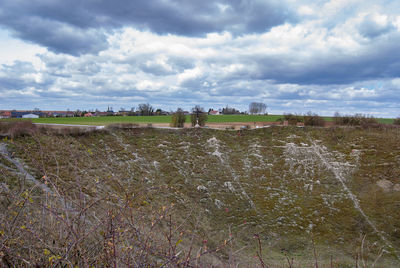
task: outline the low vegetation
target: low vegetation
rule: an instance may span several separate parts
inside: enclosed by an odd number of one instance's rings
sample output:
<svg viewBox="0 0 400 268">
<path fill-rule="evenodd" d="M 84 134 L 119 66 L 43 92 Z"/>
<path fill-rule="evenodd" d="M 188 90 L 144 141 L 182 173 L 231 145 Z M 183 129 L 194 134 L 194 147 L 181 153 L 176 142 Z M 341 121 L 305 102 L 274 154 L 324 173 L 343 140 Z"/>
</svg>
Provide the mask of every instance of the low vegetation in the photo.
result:
<svg viewBox="0 0 400 268">
<path fill-rule="evenodd" d="M 190 129 L 172 130 L 116 126 L 108 129 L 74 135 L 60 131 L 44 129 L 24 135 L 4 138 L 0 145 L 0 261 L 2 266 L 43 266 L 90 267 L 94 266 L 135 267 L 258 267 L 310 267 L 316 264 L 320 267 L 398 267 L 400 251 L 400 157 L 400 129 L 394 127 L 385 129 L 344 127 L 322 128 L 273 127 L 255 130 L 231 131 L 220 131 L 208 129 Z"/>
<path fill-rule="evenodd" d="M 333 120 L 335 124 L 335 125 L 354 126 L 365 126 L 369 125 L 378 124 L 378 121 L 374 117 L 361 114 L 349 115 L 342 115 L 339 113 L 335 113 Z"/>
<path fill-rule="evenodd" d="M 278 121 L 282 123 L 285 121 L 287 121 L 289 125 L 297 125 L 312 126 L 321 127 L 325 126 L 325 119 L 312 112 L 307 112 L 309 113 L 302 115 L 294 114 L 288 113 L 290 114 L 284 114 L 283 118 L 279 118 Z"/>
<path fill-rule="evenodd" d="M 303 121 L 305 126 L 309 126 L 324 127 L 325 125 L 325 120 L 321 117 L 314 113 L 310 112 L 307 113 L 307 114 L 303 116 Z"/>
<path fill-rule="evenodd" d="M 37 126 L 32 123 L 32 122 L 28 120 L 24 121 L 14 120 L 3 120 L 5 121 L 0 121 L 0 136 L 9 136 L 12 138 L 27 135 L 31 135 L 37 132 Z"/>
<path fill-rule="evenodd" d="M 289 113 L 290 114 L 284 114 L 284 115 L 283 119 L 279 120 L 282 121 L 280 122 L 287 121 L 289 125 L 297 125 L 297 123 L 303 123 L 304 121 L 304 117 L 301 115 L 297 115 Z"/>
</svg>

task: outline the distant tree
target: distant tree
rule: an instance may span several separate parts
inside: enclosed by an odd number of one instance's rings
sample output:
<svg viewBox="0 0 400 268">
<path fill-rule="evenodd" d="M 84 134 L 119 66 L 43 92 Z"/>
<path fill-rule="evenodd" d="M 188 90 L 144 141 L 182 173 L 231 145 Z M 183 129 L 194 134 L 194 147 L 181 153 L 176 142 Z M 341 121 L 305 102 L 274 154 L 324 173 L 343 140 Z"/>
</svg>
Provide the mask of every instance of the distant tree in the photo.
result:
<svg viewBox="0 0 400 268">
<path fill-rule="evenodd" d="M 184 127 L 184 124 L 186 120 L 186 117 L 182 109 L 180 108 L 179 107 L 175 113 L 173 113 L 171 120 L 171 127 Z"/>
<path fill-rule="evenodd" d="M 82 117 L 86 112 L 87 111 L 82 111 L 78 109 L 74 112 L 74 117 Z"/>
<path fill-rule="evenodd" d="M 400 125 L 400 117 L 399 117 L 395 119 L 394 118 L 393 124 L 396 125 Z"/>
<path fill-rule="evenodd" d="M 226 107 L 222 109 L 222 114 L 240 114 L 240 111 L 235 109 L 236 108 L 232 108 L 227 106 Z"/>
<path fill-rule="evenodd" d="M 148 103 L 141 103 L 143 104 L 139 104 L 138 109 L 139 114 L 143 116 L 149 116 L 153 115 L 153 107 Z"/>
<path fill-rule="evenodd" d="M 266 104 L 259 102 L 251 102 L 249 106 L 249 113 L 252 114 L 264 114 L 266 110 L 267 107 Z"/>
<path fill-rule="evenodd" d="M 162 115 L 162 109 L 158 108 L 155 112 L 156 115 Z"/>
<path fill-rule="evenodd" d="M 199 125 L 200 126 L 204 126 L 207 120 L 207 114 L 204 110 L 204 108 L 203 108 L 198 105 L 196 105 L 193 109 L 192 107 L 191 121 L 192 126 L 196 126 L 197 122 Z"/>
<path fill-rule="evenodd" d="M 135 116 L 136 115 L 135 111 L 135 107 L 131 107 L 130 111 L 128 113 L 129 116 Z"/>
<path fill-rule="evenodd" d="M 289 125 L 296 125 L 298 123 L 304 123 L 304 117 L 302 115 L 298 114 L 294 114 L 288 113 L 289 114 L 284 114 L 284 121 L 287 121 Z"/>
</svg>

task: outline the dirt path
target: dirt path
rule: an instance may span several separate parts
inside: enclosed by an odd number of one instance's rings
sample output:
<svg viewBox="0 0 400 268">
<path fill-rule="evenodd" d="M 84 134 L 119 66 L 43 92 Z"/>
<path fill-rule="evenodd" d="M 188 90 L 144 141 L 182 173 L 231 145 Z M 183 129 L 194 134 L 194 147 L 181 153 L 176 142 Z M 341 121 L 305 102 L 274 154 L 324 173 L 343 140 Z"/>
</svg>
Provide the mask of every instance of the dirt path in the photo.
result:
<svg viewBox="0 0 400 268">
<path fill-rule="evenodd" d="M 16 158 L 10 157 L 10 154 L 5 143 L 0 143 L 0 155 L 9 162 L 13 164 L 16 168 L 11 168 L 13 172 L 14 172 L 21 176 L 22 178 L 27 180 L 31 182 L 42 190 L 43 192 L 53 194 L 53 192 L 48 186 L 43 183 L 42 183 L 35 178 L 27 171 L 26 170 L 22 163 Z"/>
</svg>

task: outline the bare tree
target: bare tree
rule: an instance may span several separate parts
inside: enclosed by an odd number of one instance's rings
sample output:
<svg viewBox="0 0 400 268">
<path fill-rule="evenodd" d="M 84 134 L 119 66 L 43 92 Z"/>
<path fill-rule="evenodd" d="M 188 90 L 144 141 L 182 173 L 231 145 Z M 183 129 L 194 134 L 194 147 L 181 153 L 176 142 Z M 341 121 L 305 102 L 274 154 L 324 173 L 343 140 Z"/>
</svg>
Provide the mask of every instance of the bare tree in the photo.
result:
<svg viewBox="0 0 400 268">
<path fill-rule="evenodd" d="M 138 109 L 140 115 L 144 116 L 148 116 L 153 115 L 153 107 L 148 103 L 141 103 L 143 104 L 139 104 Z"/>
<path fill-rule="evenodd" d="M 251 102 L 249 106 L 249 113 L 252 114 L 261 114 L 265 113 L 267 106 L 265 103 L 257 102 Z"/>
<path fill-rule="evenodd" d="M 227 107 L 222 109 L 222 114 L 240 114 L 240 111 L 234 108 L 233 108 L 226 106 Z"/>
<path fill-rule="evenodd" d="M 204 108 L 199 106 L 200 105 L 197 105 L 193 108 L 192 109 L 191 120 L 192 126 L 195 126 L 198 122 L 199 126 L 204 126 L 206 121 L 207 121 L 207 114 L 204 110 Z"/>
</svg>

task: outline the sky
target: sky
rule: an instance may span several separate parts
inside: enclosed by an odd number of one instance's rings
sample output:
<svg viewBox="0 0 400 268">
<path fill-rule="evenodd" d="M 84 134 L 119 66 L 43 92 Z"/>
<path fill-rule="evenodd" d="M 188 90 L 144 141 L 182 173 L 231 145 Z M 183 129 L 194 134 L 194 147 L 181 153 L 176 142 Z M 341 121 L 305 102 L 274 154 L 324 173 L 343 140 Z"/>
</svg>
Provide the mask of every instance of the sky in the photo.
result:
<svg viewBox="0 0 400 268">
<path fill-rule="evenodd" d="M 323 115 L 362 113 L 378 117 L 398 117 L 400 113 L 400 2 L 383 0 L 201 0 L 174 0 L 0 0 L 0 109 L 84 110 L 105 109 L 110 105 L 114 110 L 135 108 L 141 103 L 149 103 L 154 107 L 170 111 L 179 107 L 188 110 L 195 105 L 216 109 L 228 106 L 245 111 L 251 102 L 264 102 L 270 114 L 314 112 Z"/>
</svg>

